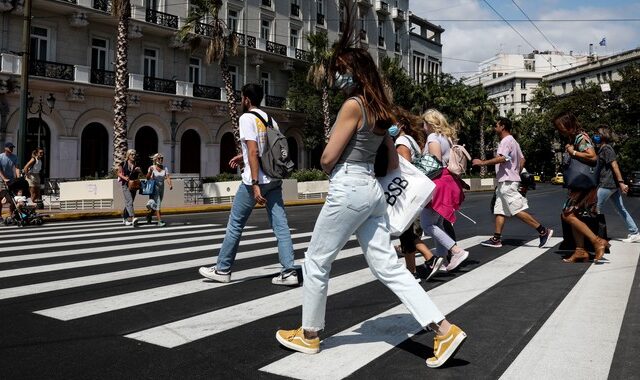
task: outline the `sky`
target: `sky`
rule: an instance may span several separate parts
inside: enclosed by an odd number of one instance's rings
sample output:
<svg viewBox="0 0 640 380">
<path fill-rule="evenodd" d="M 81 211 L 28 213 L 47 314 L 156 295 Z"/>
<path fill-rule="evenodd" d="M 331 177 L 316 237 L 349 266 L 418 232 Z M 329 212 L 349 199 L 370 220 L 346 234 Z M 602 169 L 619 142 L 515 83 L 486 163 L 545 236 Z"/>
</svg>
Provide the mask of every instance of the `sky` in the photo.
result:
<svg viewBox="0 0 640 380">
<path fill-rule="evenodd" d="M 591 42 L 598 56 L 609 55 L 640 47 L 640 0 L 612 0 L 606 1 L 582 0 L 410 0 L 410 10 L 416 15 L 444 28 L 442 39 L 443 47 L 443 72 L 459 77 L 469 76 L 478 71 L 478 63 L 492 57 L 500 52 L 518 54 L 524 54 L 533 51 L 557 50 L 567 52 L 572 51 L 576 54 L 587 54 Z M 510 23 L 524 38 L 520 36 L 500 17 L 498 13 Z M 598 45 L 606 37 L 606 46 Z M 469 20 L 494 20 L 492 21 L 467 21 Z M 533 24 L 527 20 L 527 16 L 533 20 Z M 525 14 L 520 11 L 517 6 L 521 7 Z"/>
</svg>

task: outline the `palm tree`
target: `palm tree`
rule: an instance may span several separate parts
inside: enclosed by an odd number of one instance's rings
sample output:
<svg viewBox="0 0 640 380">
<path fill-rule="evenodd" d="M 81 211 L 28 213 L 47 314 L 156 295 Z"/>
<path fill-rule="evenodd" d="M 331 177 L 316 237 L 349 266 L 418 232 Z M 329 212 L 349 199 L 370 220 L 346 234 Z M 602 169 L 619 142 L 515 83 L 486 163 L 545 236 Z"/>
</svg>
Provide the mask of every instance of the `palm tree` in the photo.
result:
<svg viewBox="0 0 640 380">
<path fill-rule="evenodd" d="M 310 58 L 311 64 L 307 76 L 307 80 L 317 88 L 322 91 L 322 104 L 325 140 L 328 140 L 330 129 L 329 95 L 328 74 L 328 66 L 332 52 L 329 48 L 328 37 L 326 32 L 319 32 L 317 33 L 311 33 L 306 36 L 310 49 Z"/>
<path fill-rule="evenodd" d="M 113 151 L 114 163 L 114 170 L 118 167 L 120 163 L 124 161 L 126 157 L 126 152 L 128 148 L 127 141 L 128 73 L 128 39 L 129 23 L 131 15 L 131 7 L 130 0 L 113 0 L 112 14 L 118 18 L 117 30 L 116 53 L 114 113 L 114 147 Z"/>
<path fill-rule="evenodd" d="M 181 42 L 187 42 L 192 50 L 205 49 L 205 63 L 210 64 L 217 61 L 220 65 L 222 78 L 227 96 L 228 110 L 236 143 L 236 152 L 241 153 L 238 123 L 239 118 L 236 95 L 228 65 L 228 55 L 237 55 L 239 42 L 237 34 L 229 31 L 227 25 L 219 17 L 219 12 L 223 4 L 223 0 L 190 0 L 192 7 L 183 27 L 178 31 L 177 35 Z M 248 42 L 245 35 L 244 44 Z"/>
</svg>

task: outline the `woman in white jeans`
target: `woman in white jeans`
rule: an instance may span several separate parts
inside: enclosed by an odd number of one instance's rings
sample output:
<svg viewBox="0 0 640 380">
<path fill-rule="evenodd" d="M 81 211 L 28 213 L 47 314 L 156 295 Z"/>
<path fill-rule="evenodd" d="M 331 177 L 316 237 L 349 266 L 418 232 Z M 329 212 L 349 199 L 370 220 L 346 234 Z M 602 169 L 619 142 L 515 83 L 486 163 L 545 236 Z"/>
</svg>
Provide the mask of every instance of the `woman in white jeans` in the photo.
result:
<svg viewBox="0 0 640 380">
<path fill-rule="evenodd" d="M 342 106 L 321 159 L 322 168 L 331 175 L 328 196 L 317 220 L 303 266 L 304 281 L 303 286 L 302 327 L 295 330 L 278 330 L 275 338 L 285 347 L 308 354 L 318 353 L 320 349 L 319 331 L 324 329 L 328 286 L 332 263 L 351 235 L 355 233 L 370 268 L 374 275 L 395 293 L 422 326 L 435 330 L 434 356 L 426 360 L 429 367 L 439 367 L 456 352 L 466 337 L 465 333 L 458 327 L 449 323 L 398 258 L 390 239 L 389 224 L 384 193 L 374 174 L 374 163 L 376 152 L 382 143 L 386 145 L 390 168 L 398 167 L 398 157 L 391 138 L 386 132 L 393 122 L 392 107 L 386 95 L 375 64 L 367 51 L 360 48 L 351 48 L 353 35 L 352 28 L 346 27 L 329 67 L 330 78 L 335 76 L 334 86 L 343 91 L 348 98 Z"/>
</svg>

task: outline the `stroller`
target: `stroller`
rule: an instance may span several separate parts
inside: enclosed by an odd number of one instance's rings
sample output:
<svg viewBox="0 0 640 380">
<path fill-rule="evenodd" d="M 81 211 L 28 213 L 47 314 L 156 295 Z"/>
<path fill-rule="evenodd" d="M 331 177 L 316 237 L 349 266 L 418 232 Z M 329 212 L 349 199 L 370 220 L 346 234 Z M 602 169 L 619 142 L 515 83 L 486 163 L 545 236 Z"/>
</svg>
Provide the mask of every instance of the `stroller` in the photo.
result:
<svg viewBox="0 0 640 380">
<path fill-rule="evenodd" d="M 15 199 L 16 196 L 21 190 L 23 194 L 28 194 L 29 188 L 27 181 L 22 176 L 11 181 L 7 185 L 7 189 L 0 192 L 0 200 L 5 200 L 10 205 L 11 215 L 4 219 L 4 224 L 7 225 L 13 224 L 22 227 L 28 225 L 41 225 L 44 223 L 43 216 L 36 213 L 36 205 L 18 204 Z"/>
</svg>

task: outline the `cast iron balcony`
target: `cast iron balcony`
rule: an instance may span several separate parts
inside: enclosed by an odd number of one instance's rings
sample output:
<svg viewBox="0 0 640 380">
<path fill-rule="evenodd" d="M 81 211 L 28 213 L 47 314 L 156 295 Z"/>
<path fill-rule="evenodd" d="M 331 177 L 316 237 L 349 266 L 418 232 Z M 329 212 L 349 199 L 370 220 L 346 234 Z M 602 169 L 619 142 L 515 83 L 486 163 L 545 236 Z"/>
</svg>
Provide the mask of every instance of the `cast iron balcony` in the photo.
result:
<svg viewBox="0 0 640 380">
<path fill-rule="evenodd" d="M 145 21 L 151 23 L 159 25 L 176 29 L 178 28 L 178 16 L 173 15 L 157 11 L 157 10 L 146 8 Z"/>
<path fill-rule="evenodd" d="M 110 71 L 99 69 L 91 69 L 90 78 L 90 82 L 96 84 L 112 86 L 115 86 L 115 71 Z"/>
<path fill-rule="evenodd" d="M 75 81 L 74 69 L 74 65 L 52 62 L 41 60 L 34 60 L 30 62 L 29 73 L 30 75 L 71 81 Z"/>
<path fill-rule="evenodd" d="M 286 99 L 285 97 L 281 97 L 269 95 L 266 95 L 265 100 L 265 102 L 266 106 L 280 108 L 284 108 L 286 104 Z"/>
<path fill-rule="evenodd" d="M 266 51 L 269 52 L 285 56 L 287 55 L 287 48 L 285 45 L 277 43 L 270 41 L 266 41 Z"/>
<path fill-rule="evenodd" d="M 221 98 L 221 88 L 217 87 L 194 84 L 193 89 L 193 96 L 195 97 L 211 99 L 220 100 Z"/>
<path fill-rule="evenodd" d="M 171 94 L 176 94 L 176 82 L 173 80 L 169 80 L 158 78 L 144 76 L 143 88 L 144 90 L 157 92 Z"/>
<path fill-rule="evenodd" d="M 112 1 L 110 0 L 93 0 L 93 8 L 97 10 L 100 10 L 106 12 L 111 12 L 112 6 Z"/>
<path fill-rule="evenodd" d="M 295 58 L 301 60 L 306 61 L 310 61 L 309 52 L 306 51 L 301 49 L 296 48 L 295 51 Z"/>
</svg>

